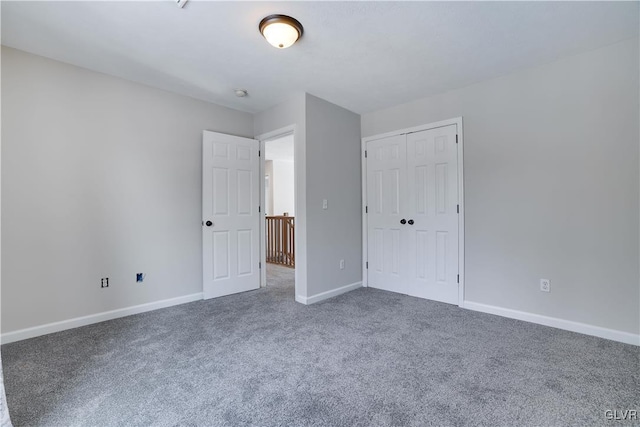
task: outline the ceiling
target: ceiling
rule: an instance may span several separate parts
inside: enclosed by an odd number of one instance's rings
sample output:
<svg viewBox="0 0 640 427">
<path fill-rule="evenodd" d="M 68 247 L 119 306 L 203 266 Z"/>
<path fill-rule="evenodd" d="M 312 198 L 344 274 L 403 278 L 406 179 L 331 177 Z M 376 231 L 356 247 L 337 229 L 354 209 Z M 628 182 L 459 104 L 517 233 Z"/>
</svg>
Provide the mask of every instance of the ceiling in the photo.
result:
<svg viewBox="0 0 640 427">
<path fill-rule="evenodd" d="M 271 140 L 265 142 L 265 160 L 272 160 L 292 162 L 294 161 L 294 138 L 292 134 L 277 139 Z"/>
<path fill-rule="evenodd" d="M 248 112 L 258 112 L 283 101 L 296 92 L 308 92 L 360 114 L 443 92 L 637 36 L 639 23 L 638 2 L 211 2 L 190 0 L 182 10 L 171 0 L 149 2 L 38 1 L 2 2 L 2 44 L 90 69 Z M 290 49 L 278 50 L 269 45 L 258 32 L 258 24 L 263 17 L 273 13 L 290 14 L 304 25 L 304 37 Z M 249 90 L 248 98 L 235 98 L 234 87 Z"/>
</svg>

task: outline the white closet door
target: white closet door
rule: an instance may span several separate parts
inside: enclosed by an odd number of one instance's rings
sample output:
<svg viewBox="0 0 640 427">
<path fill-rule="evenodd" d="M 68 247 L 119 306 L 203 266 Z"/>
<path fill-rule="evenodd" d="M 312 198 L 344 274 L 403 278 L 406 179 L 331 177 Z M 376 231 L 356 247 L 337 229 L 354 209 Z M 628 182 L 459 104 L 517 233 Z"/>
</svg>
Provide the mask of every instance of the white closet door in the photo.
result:
<svg viewBox="0 0 640 427">
<path fill-rule="evenodd" d="M 367 164 L 368 280 L 369 286 L 453 304 L 458 304 L 458 165 L 456 141 L 457 125 L 451 125 L 403 135 L 399 135 L 372 141 L 367 144 Z"/>
<path fill-rule="evenodd" d="M 259 178 L 258 141 L 214 132 L 204 131 L 203 137 L 203 290 L 205 299 L 256 289 L 260 287 L 259 261 L 260 247 L 259 224 Z"/>
<path fill-rule="evenodd" d="M 458 215 L 457 211 L 458 199 L 458 183 L 456 133 L 456 125 L 443 127 L 407 134 L 407 157 L 408 199 L 406 215 L 408 220 L 407 229 L 408 239 L 406 243 L 408 252 L 416 259 L 408 264 L 407 294 L 453 304 L 458 304 Z"/>
<path fill-rule="evenodd" d="M 405 287 L 408 255 L 406 245 L 402 245 L 404 226 L 400 223 L 407 199 L 406 158 L 406 144 L 404 135 L 400 135 L 369 142 L 367 146 L 367 189 L 368 211 L 368 278 L 369 286 L 390 291 L 406 293 Z"/>
</svg>

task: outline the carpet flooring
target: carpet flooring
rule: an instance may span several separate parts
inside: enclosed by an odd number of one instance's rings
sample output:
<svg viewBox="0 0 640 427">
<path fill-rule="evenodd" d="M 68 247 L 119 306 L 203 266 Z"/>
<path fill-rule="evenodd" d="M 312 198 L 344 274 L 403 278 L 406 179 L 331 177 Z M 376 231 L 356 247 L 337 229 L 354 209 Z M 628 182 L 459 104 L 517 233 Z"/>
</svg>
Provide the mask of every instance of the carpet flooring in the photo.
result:
<svg viewBox="0 0 640 427">
<path fill-rule="evenodd" d="M 1 346 L 6 389 L 12 420 L 16 426 L 136 426 L 140 425 L 241 426 L 510 426 L 621 425 L 605 418 L 605 410 L 639 409 L 639 349 L 633 346 L 462 309 L 449 305 L 372 289 L 363 288 L 311 306 L 294 303 L 293 281 L 271 277 L 273 282 L 264 289 L 207 301 L 200 301 L 74 329 Z"/>
<path fill-rule="evenodd" d="M 267 288 L 284 288 L 294 296 L 295 273 L 294 269 L 276 264 L 266 263 L 266 270 Z"/>
</svg>

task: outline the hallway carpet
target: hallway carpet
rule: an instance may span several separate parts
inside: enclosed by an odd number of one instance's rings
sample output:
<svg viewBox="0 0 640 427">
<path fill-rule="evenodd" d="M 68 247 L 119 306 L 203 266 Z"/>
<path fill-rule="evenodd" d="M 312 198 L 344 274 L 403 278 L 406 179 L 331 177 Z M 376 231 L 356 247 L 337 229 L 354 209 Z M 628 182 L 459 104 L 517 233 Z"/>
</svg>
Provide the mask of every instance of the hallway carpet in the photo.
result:
<svg viewBox="0 0 640 427">
<path fill-rule="evenodd" d="M 292 286 L 283 285 L 212 300 L 196 302 L 97 324 L 1 346 L 10 414 L 16 426 L 171 426 L 175 425 L 206 426 L 504 426 L 613 425 L 605 417 L 605 410 L 639 409 L 639 351 L 637 347 L 463 309 L 445 304 L 364 288 L 308 307 L 294 302 Z"/>
<path fill-rule="evenodd" d="M 271 287 L 286 288 L 294 296 L 294 289 L 295 279 L 294 281 L 295 270 L 291 268 L 275 264 L 266 263 L 266 269 L 267 287 Z"/>
</svg>

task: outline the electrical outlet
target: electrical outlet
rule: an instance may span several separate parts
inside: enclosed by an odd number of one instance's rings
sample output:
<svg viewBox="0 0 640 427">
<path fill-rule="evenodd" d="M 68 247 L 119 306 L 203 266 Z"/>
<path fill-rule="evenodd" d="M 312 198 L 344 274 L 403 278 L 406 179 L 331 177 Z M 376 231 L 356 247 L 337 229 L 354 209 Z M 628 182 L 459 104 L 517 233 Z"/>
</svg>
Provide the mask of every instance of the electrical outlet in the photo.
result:
<svg viewBox="0 0 640 427">
<path fill-rule="evenodd" d="M 341 259 L 339 263 L 339 267 L 341 270 L 345 268 L 345 263 L 344 259 Z"/>
<path fill-rule="evenodd" d="M 143 273 L 136 273 L 136 282 L 143 282 L 145 277 L 145 274 Z"/>
<path fill-rule="evenodd" d="M 545 292 L 550 292 L 550 280 L 546 279 L 540 279 L 540 291 Z"/>
<path fill-rule="evenodd" d="M 323 199 L 323 202 L 322 207 L 324 210 L 328 209 L 328 201 L 327 199 Z"/>
<path fill-rule="evenodd" d="M 109 279 L 108 277 L 106 278 L 101 278 L 101 288 L 108 288 L 109 286 Z"/>
</svg>

